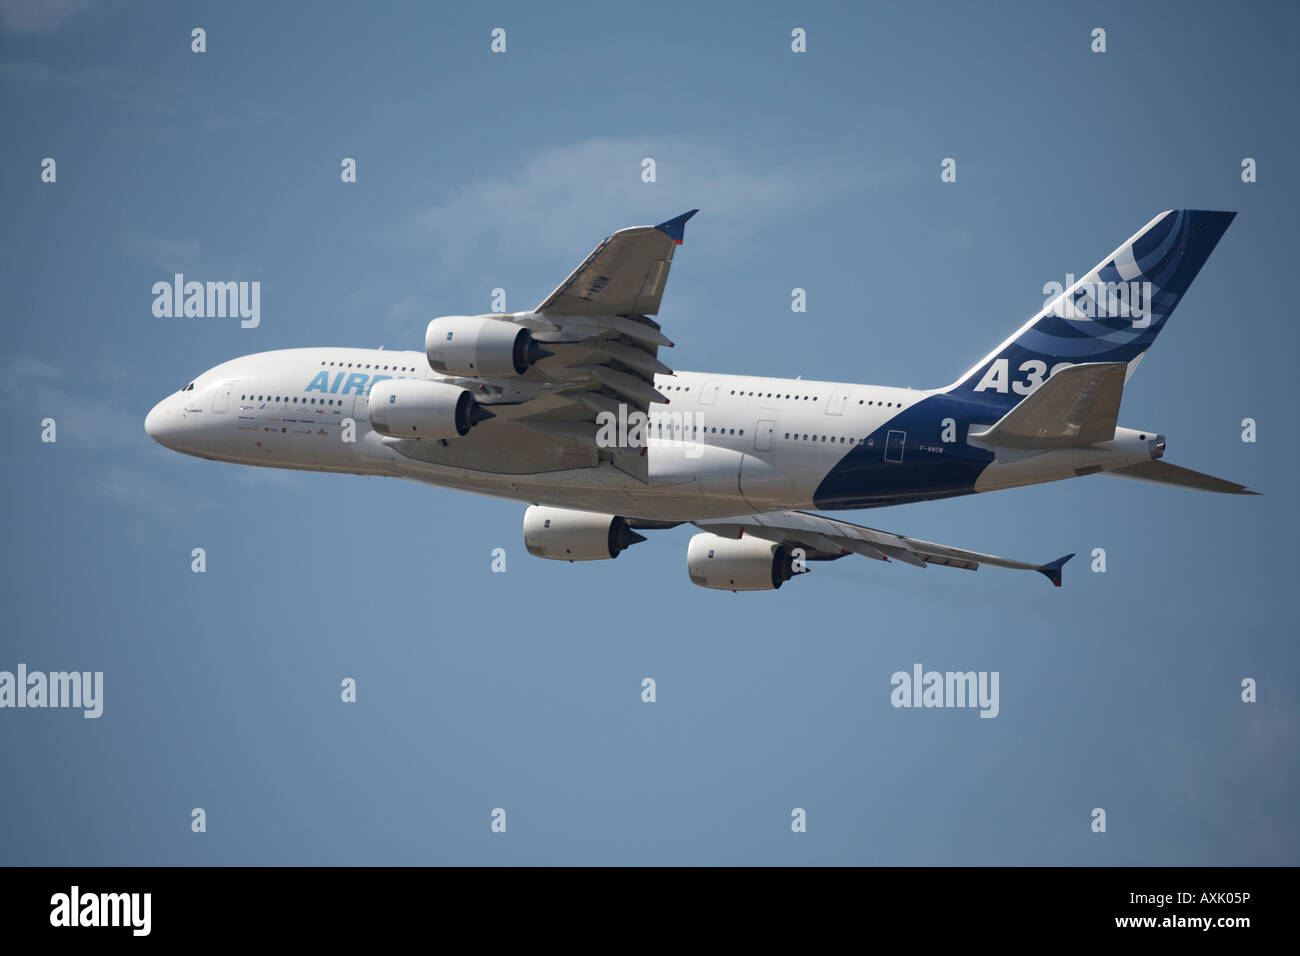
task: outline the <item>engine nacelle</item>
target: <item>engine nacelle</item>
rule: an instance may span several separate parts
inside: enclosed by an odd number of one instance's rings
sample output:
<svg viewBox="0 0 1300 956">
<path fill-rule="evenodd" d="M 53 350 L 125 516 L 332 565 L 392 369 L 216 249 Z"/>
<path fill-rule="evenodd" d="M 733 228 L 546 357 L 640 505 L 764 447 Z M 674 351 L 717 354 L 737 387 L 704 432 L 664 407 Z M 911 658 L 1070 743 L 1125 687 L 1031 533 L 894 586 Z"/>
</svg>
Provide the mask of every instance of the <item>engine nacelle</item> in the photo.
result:
<svg viewBox="0 0 1300 956">
<path fill-rule="evenodd" d="M 492 412 L 477 403 L 469 390 L 451 384 L 413 379 L 382 380 L 371 387 L 368 406 L 371 425 L 379 433 L 395 437 L 426 439 L 464 437 L 475 424 L 494 416 Z"/>
<path fill-rule="evenodd" d="M 527 550 L 534 556 L 558 560 L 576 561 L 613 559 L 631 545 L 647 539 L 630 528 L 626 519 L 620 516 L 535 505 L 531 505 L 525 512 L 523 524 L 524 539 Z"/>
<path fill-rule="evenodd" d="M 693 583 L 702 587 L 734 591 L 771 590 L 778 588 L 795 574 L 795 557 L 788 548 L 757 537 L 726 538 L 710 533 L 701 533 L 692 537 L 688 546 L 687 562 L 689 575 Z"/>
<path fill-rule="evenodd" d="M 449 316 L 433 319 L 426 329 L 426 356 L 430 366 L 441 374 L 464 377 L 489 377 L 522 375 L 536 362 L 553 354 L 537 343 L 529 330 L 506 320 L 485 316 Z"/>
</svg>

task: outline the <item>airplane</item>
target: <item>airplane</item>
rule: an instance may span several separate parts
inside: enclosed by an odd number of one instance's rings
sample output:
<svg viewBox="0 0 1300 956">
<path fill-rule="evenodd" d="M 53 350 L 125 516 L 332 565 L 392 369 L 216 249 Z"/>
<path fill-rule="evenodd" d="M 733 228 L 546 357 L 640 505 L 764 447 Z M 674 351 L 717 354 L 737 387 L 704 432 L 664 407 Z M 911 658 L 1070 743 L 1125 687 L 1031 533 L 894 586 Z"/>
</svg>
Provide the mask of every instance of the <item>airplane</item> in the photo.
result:
<svg viewBox="0 0 1300 956">
<path fill-rule="evenodd" d="M 148 435 L 170 449 L 211 460 L 255 466 L 394 477 L 526 502 L 522 536 L 532 555 L 569 562 L 616 558 L 650 531 L 691 523 L 698 529 L 686 548 L 689 579 L 701 587 L 733 591 L 774 590 L 815 563 L 855 554 L 876 560 L 976 570 L 983 565 L 1040 572 L 1059 588 L 1068 556 L 1043 564 L 1006 559 L 886 532 L 812 512 L 868 508 L 946 498 L 1097 474 L 1229 494 L 1256 494 L 1243 486 L 1163 462 L 1166 438 L 1154 430 L 1118 426 L 1122 389 L 1233 219 L 1234 212 L 1174 210 L 1161 213 L 948 386 L 926 390 L 671 369 L 659 354 L 674 345 L 656 321 L 670 267 L 693 210 L 657 225 L 625 228 L 608 237 L 538 306 L 529 312 L 442 316 L 428 323 L 423 352 L 354 348 L 297 348 L 252 354 L 214 366 L 156 405 L 144 420 Z"/>
</svg>

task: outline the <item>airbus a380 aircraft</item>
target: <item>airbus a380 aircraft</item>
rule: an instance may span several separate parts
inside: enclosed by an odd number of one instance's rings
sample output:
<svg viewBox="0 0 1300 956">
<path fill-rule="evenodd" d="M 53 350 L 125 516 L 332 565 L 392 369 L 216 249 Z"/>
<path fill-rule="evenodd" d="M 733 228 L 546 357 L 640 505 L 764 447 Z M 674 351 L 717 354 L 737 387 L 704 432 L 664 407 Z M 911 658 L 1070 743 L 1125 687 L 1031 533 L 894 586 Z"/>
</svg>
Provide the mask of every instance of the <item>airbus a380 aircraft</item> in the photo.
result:
<svg viewBox="0 0 1300 956">
<path fill-rule="evenodd" d="M 219 364 L 155 406 L 144 421 L 148 434 L 167 447 L 211 460 L 284 468 L 399 477 L 528 502 L 522 525 L 528 551 L 542 557 L 573 561 L 615 558 L 646 531 L 691 522 L 702 530 L 688 543 L 687 567 L 694 584 L 733 591 L 774 589 L 813 562 L 857 554 L 883 561 L 977 569 L 981 564 L 1038 571 L 1059 587 L 1065 557 L 1041 566 L 922 541 L 799 510 L 865 508 L 956 496 L 1100 473 L 1211 491 L 1251 495 L 1243 486 L 1161 462 L 1166 439 L 1152 430 L 1117 426 L 1122 389 L 1236 213 L 1192 210 L 1163 212 L 949 386 L 925 390 L 670 370 L 658 353 L 672 344 L 655 321 L 675 249 L 694 210 L 659 225 L 622 229 L 604 240 L 553 293 L 529 313 L 436 317 L 427 327 L 424 353 L 348 348 L 303 348 L 260 353 Z"/>
</svg>

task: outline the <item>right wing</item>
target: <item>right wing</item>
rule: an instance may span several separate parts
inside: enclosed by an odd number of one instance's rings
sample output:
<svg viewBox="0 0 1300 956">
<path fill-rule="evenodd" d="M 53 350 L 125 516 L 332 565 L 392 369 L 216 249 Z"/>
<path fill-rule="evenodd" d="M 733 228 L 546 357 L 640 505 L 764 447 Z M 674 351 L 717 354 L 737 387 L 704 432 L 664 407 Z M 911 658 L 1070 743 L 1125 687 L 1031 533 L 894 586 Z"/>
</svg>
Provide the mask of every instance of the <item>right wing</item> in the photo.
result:
<svg viewBox="0 0 1300 956">
<path fill-rule="evenodd" d="M 983 564 L 1012 569 L 1032 570 L 1043 574 L 1058 588 L 1061 584 L 1061 567 L 1075 555 L 1071 554 L 1046 564 L 1027 563 L 910 538 L 819 515 L 795 511 L 783 511 L 754 515 L 697 521 L 695 525 L 703 530 L 725 537 L 739 537 L 745 533 L 777 544 L 794 545 L 804 548 L 809 560 L 833 560 L 851 552 L 882 561 L 893 559 L 922 568 L 932 564 L 976 570 Z"/>
</svg>

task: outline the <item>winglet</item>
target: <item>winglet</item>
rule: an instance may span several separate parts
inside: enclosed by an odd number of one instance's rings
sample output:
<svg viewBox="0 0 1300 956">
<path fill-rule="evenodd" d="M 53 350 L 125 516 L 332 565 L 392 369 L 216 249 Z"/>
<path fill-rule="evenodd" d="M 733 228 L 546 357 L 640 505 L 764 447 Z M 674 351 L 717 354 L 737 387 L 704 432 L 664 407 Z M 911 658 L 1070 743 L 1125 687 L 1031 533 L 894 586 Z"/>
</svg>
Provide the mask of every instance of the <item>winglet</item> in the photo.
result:
<svg viewBox="0 0 1300 956">
<path fill-rule="evenodd" d="M 684 231 L 685 223 L 697 213 L 699 209 L 693 209 L 677 217 L 659 224 L 655 228 L 665 233 L 677 244 L 682 244 L 684 239 Z"/>
<path fill-rule="evenodd" d="M 1045 575 L 1056 587 L 1060 587 L 1062 583 L 1062 567 L 1076 555 L 1072 553 L 1049 563 L 1037 569 L 1041 573 Z"/>
</svg>

